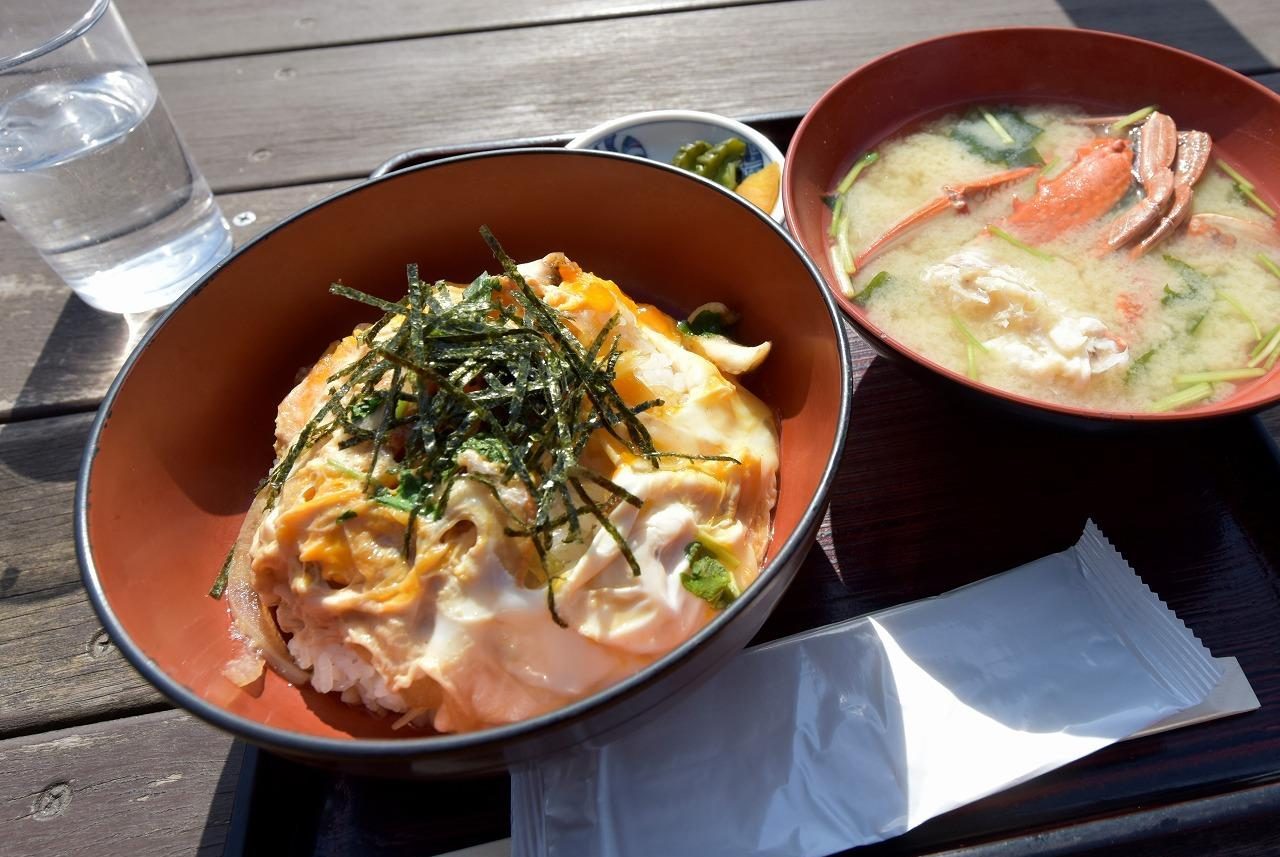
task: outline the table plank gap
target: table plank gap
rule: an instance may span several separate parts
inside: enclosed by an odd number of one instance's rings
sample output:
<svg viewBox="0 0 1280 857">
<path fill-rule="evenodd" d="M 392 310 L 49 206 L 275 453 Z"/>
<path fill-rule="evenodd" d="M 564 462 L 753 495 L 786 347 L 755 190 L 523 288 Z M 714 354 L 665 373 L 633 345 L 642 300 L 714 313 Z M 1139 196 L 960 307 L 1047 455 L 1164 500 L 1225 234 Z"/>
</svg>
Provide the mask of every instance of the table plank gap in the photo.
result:
<svg viewBox="0 0 1280 857">
<path fill-rule="evenodd" d="M 0 741 L 0 816 L 3 820 L 6 853 L 139 857 L 178 853 L 223 853 L 244 746 L 183 712 L 159 712 L 76 728 Z"/>
</svg>

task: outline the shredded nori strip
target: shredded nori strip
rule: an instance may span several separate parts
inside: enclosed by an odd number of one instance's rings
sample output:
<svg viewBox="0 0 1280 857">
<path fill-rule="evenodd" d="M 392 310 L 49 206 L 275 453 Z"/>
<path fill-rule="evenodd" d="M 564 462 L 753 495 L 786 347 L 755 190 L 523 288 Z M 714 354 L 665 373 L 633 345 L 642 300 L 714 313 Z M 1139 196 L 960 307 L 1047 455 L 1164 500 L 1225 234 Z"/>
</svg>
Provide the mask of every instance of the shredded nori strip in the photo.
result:
<svg viewBox="0 0 1280 857">
<path fill-rule="evenodd" d="M 374 454 L 363 478 L 366 497 L 409 514 L 402 551 L 411 563 L 415 554 L 415 522 L 424 515 L 439 520 L 459 479 L 485 484 L 510 519 L 506 535 L 530 539 L 540 562 L 549 611 L 557 624 L 566 625 L 556 611 L 554 583 L 560 571 L 550 553 L 555 544 L 583 541 L 583 515 L 592 519 L 615 541 L 634 575 L 641 573 L 637 559 L 609 516 L 624 502 L 640 509 L 644 501 L 610 479 L 578 462 L 594 432 L 604 430 L 625 449 L 657 468 L 663 458 L 740 463 L 732 456 L 687 454 L 657 449 L 638 414 L 663 403 L 655 399 L 628 407 L 614 388 L 615 369 L 621 356 L 616 315 L 584 346 L 555 309 L 544 303 L 486 227 L 480 233 L 502 267 L 502 275 L 481 274 L 458 295 L 445 282 L 423 283 L 416 265 L 406 266 L 407 293 L 395 303 L 339 283 L 330 285 L 331 293 L 381 310 L 385 314 L 357 336 L 369 351 L 328 377 L 327 397 L 265 480 L 269 504 L 274 503 L 286 480 L 315 444 L 336 435 L 339 449 L 370 443 Z M 514 479 L 524 486 L 532 500 L 533 514 L 508 506 L 498 489 Z M 498 476 L 470 472 L 458 459 L 468 449 L 501 470 Z"/>
<path fill-rule="evenodd" d="M 234 544 L 227 554 L 222 565 L 218 575 L 208 594 L 213 599 L 221 599 L 225 591 L 229 581 L 229 571 L 233 560 L 235 547 Z"/>
</svg>

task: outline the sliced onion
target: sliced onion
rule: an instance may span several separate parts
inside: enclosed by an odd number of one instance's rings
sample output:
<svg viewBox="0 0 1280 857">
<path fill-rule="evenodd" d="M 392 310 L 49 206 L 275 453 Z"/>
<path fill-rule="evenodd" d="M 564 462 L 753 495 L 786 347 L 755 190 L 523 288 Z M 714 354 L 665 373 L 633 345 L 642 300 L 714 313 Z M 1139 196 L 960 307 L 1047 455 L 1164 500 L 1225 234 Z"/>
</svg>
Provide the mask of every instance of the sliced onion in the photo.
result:
<svg viewBox="0 0 1280 857">
<path fill-rule="evenodd" d="M 265 664 L 264 659 L 249 648 L 246 644 L 240 654 L 231 660 L 222 671 L 224 676 L 235 685 L 242 688 L 249 686 L 258 680 L 262 675 Z"/>
<path fill-rule="evenodd" d="M 256 648 L 275 671 L 292 684 L 306 686 L 310 681 L 310 674 L 298 666 L 292 657 L 267 606 L 263 604 L 253 584 L 250 562 L 250 545 L 266 511 L 268 492 L 264 489 L 255 499 L 246 516 L 233 548 L 233 557 L 229 567 L 226 594 L 236 629 Z M 234 663 L 228 665 L 228 670 L 234 669 Z"/>
</svg>

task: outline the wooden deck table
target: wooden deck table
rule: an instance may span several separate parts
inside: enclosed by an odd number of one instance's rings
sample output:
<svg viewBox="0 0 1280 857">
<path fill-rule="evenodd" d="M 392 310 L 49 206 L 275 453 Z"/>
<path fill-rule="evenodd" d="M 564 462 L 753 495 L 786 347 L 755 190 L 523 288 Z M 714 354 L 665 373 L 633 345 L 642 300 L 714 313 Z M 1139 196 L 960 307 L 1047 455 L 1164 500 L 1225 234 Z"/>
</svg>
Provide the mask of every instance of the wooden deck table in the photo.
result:
<svg viewBox="0 0 1280 857">
<path fill-rule="evenodd" d="M 358 181 L 393 153 L 420 147 L 478 148 L 512 138 L 564 137 L 610 117 L 651 107 L 704 109 L 745 119 L 802 112 L 842 74 L 888 49 L 947 31 L 998 25 L 1082 26 L 1130 33 L 1195 51 L 1280 89 L 1280 4 L 1272 0 L 1177 0 L 1113 3 L 1106 0 L 862 0 L 543 0 L 537 4 L 485 0 L 280 0 L 268 4 L 249 0 L 116 0 L 159 83 L 164 99 L 241 243 L 296 210 Z M 0 675 L 0 855 L 222 854 L 245 747 L 171 706 L 130 668 L 101 629 L 80 584 L 72 541 L 72 493 L 87 429 L 141 322 L 97 313 L 82 305 L 6 224 L 0 223 Z M 1174 822 L 1157 807 L 1138 806 L 1075 826 L 1036 830 L 976 846 L 965 854 L 1073 853 L 1073 842 L 1110 840 L 1134 854 L 1137 843 L 1185 824 L 1186 835 L 1161 839 L 1163 854 L 1280 854 L 1280 793 L 1272 782 L 1186 803 Z M 878 360 L 872 373 L 883 389 L 914 389 L 915 383 Z M 1280 409 L 1261 416 L 1272 436 L 1280 436 Z M 872 361 L 865 343 L 854 342 L 860 372 Z"/>
</svg>

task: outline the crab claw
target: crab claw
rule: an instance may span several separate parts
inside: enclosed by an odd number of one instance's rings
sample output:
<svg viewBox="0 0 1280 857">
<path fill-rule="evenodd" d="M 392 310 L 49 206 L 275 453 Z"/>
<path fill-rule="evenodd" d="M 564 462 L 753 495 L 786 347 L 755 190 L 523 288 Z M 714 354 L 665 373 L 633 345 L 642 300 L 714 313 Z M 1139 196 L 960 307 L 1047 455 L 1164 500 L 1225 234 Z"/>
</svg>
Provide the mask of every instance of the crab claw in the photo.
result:
<svg viewBox="0 0 1280 857">
<path fill-rule="evenodd" d="M 1189 131 L 1178 134 L 1177 156 L 1174 171 L 1173 203 L 1154 230 L 1131 251 L 1131 257 L 1136 258 L 1144 254 L 1174 231 L 1189 216 L 1193 185 L 1200 179 L 1208 162 L 1212 146 L 1211 137 L 1206 133 L 1198 131 Z"/>
<path fill-rule="evenodd" d="M 989 176 L 961 185 L 943 187 L 943 194 L 910 213 L 872 241 L 854 260 L 854 269 L 858 270 L 892 243 L 917 227 L 952 208 L 959 213 L 967 213 L 970 196 L 988 192 L 1026 177 L 1039 168 L 1031 166 L 1011 170 Z"/>
<path fill-rule="evenodd" d="M 1144 197 L 1117 218 L 1109 229 L 1106 239 L 1106 249 L 1115 250 L 1150 230 L 1164 213 L 1173 196 L 1175 182 L 1172 167 L 1178 146 L 1178 133 L 1173 120 L 1166 114 L 1155 112 L 1142 124 L 1139 134 L 1139 148 L 1136 163 L 1137 176 L 1143 187 Z"/>
</svg>

